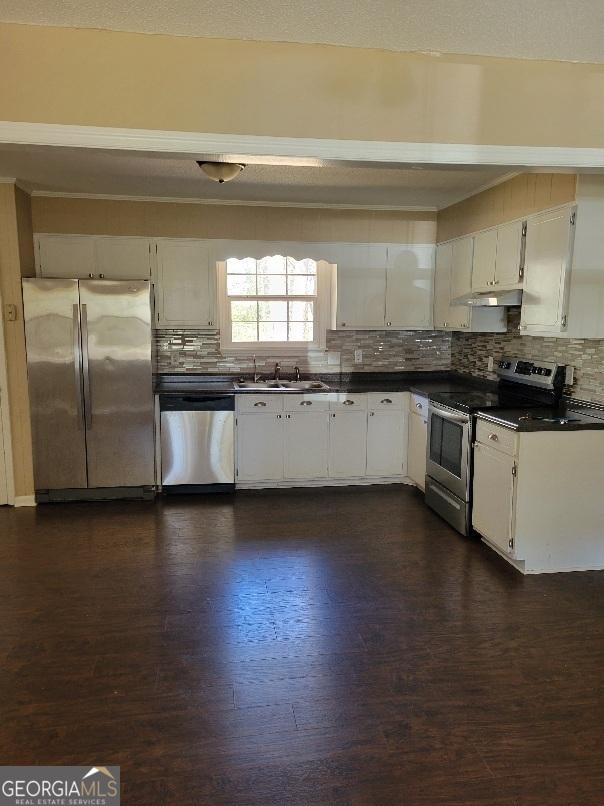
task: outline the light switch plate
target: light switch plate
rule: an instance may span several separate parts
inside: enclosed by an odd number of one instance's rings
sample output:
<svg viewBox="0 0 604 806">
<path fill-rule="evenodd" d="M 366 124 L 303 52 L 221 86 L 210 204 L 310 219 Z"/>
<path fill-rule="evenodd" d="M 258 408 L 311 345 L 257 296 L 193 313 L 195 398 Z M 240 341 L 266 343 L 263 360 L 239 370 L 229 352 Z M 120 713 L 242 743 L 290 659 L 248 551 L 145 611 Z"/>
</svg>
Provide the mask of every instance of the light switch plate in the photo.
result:
<svg viewBox="0 0 604 806">
<path fill-rule="evenodd" d="M 564 382 L 566 386 L 571 386 L 574 382 L 574 367 L 571 365 L 566 365 L 565 370 L 565 380 Z"/>
<path fill-rule="evenodd" d="M 354 354 L 354 362 L 357 364 L 362 363 L 363 359 L 363 356 L 362 349 L 355 349 Z"/>
</svg>

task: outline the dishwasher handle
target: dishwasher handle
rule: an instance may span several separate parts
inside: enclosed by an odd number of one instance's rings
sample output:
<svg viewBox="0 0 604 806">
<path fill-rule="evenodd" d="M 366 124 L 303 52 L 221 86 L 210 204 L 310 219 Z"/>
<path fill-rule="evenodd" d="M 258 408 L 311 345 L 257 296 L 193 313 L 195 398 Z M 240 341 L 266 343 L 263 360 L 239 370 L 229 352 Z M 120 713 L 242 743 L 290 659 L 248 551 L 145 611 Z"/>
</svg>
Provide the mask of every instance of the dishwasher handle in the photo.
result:
<svg viewBox="0 0 604 806">
<path fill-rule="evenodd" d="M 226 395 L 160 395 L 160 411 L 234 411 L 235 407 L 235 399 L 233 394 Z"/>
</svg>

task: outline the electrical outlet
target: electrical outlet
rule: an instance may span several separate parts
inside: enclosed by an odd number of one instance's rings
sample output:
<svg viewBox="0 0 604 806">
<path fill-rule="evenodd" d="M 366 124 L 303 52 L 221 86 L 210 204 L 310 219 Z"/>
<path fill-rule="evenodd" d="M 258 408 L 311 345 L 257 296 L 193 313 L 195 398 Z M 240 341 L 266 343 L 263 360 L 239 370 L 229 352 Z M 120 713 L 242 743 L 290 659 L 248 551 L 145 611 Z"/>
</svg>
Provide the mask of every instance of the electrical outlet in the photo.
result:
<svg viewBox="0 0 604 806">
<path fill-rule="evenodd" d="M 489 356 L 488 359 L 487 369 L 492 372 L 494 369 L 494 360 L 492 356 Z"/>
<path fill-rule="evenodd" d="M 574 381 L 574 367 L 571 365 L 566 365 L 565 370 L 565 379 L 564 381 L 565 385 L 569 386 L 573 385 Z"/>
<path fill-rule="evenodd" d="M 336 351 L 328 350 L 327 353 L 327 361 L 328 365 L 340 365 L 340 351 Z"/>
<path fill-rule="evenodd" d="M 358 364 L 362 363 L 363 359 L 363 356 L 362 349 L 355 349 L 354 354 L 354 361 L 357 365 Z"/>
</svg>

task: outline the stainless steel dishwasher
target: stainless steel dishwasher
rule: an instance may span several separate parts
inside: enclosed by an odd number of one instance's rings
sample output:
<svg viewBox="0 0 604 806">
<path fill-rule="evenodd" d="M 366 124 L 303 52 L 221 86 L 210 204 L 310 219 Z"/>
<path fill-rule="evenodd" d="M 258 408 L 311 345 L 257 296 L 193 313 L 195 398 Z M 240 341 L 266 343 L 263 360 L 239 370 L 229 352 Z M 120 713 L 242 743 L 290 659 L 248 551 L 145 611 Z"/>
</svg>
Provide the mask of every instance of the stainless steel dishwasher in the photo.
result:
<svg viewBox="0 0 604 806">
<path fill-rule="evenodd" d="M 162 488 L 165 493 L 227 492 L 234 490 L 235 471 L 234 462 L 234 395 L 160 395 L 161 467 Z"/>
</svg>

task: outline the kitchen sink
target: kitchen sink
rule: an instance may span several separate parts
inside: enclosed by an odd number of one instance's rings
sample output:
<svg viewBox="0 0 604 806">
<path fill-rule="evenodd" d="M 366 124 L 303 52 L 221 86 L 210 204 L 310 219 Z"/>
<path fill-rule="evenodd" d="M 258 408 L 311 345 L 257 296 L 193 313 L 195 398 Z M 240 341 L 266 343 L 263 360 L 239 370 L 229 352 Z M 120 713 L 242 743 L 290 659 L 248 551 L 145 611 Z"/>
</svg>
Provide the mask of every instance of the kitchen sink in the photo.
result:
<svg viewBox="0 0 604 806">
<path fill-rule="evenodd" d="M 240 390 L 257 391 L 269 391 L 282 392 L 291 391 L 295 392 L 306 391 L 329 391 L 329 387 L 325 384 L 319 381 L 295 381 L 281 380 L 253 381 L 235 380 L 235 388 Z"/>
</svg>

